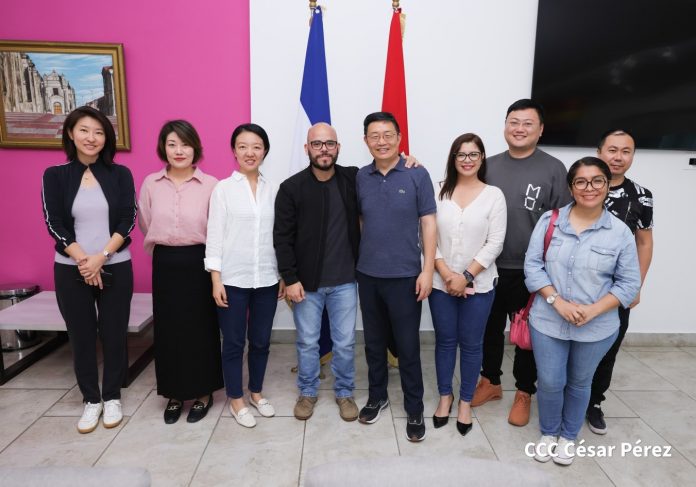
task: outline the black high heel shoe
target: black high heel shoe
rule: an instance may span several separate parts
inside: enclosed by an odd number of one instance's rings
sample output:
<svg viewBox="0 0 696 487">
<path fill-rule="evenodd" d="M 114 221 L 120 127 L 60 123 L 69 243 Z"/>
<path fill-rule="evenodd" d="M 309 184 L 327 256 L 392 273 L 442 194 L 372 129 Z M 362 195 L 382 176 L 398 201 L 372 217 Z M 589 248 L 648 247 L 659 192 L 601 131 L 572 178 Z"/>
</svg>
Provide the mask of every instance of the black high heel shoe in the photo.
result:
<svg viewBox="0 0 696 487">
<path fill-rule="evenodd" d="M 448 416 L 442 417 L 434 415 L 433 416 L 433 424 L 435 428 L 439 428 L 445 426 L 447 423 L 448 425 L 449 415 L 448 413 Z M 449 411 L 450 414 L 451 413 L 453 404 L 454 402 L 454 396 L 455 395 L 451 394 L 452 399 L 452 403 L 450 404 Z"/>
<path fill-rule="evenodd" d="M 473 424 L 474 423 L 464 423 L 457 420 L 456 425 L 457 429 L 460 434 L 460 435 L 465 436 L 471 431 Z"/>
</svg>

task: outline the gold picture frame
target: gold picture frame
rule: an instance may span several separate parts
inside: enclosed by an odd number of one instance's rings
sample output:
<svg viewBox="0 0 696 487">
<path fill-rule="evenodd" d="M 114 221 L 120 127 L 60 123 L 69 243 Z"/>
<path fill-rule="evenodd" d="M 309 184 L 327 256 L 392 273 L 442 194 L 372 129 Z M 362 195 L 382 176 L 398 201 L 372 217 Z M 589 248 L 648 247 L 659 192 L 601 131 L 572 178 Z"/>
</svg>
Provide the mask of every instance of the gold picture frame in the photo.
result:
<svg viewBox="0 0 696 487">
<path fill-rule="evenodd" d="M 122 44 L 24 41 L 1 40 L 0 45 L 0 147 L 27 148 L 60 148 L 63 121 L 68 113 L 79 106 L 88 105 L 98 109 L 107 116 L 113 125 L 117 136 L 117 149 L 130 151 L 130 139 L 125 80 L 125 70 Z"/>
</svg>

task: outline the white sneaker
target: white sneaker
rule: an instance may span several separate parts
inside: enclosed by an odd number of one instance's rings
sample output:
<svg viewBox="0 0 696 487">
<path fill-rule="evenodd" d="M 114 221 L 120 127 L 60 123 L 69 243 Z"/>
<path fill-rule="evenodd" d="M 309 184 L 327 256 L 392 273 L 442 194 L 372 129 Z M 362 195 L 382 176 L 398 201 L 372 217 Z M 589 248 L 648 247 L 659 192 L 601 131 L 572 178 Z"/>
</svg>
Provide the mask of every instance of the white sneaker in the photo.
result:
<svg viewBox="0 0 696 487">
<path fill-rule="evenodd" d="M 119 425 L 123 419 L 122 408 L 120 400 L 115 399 L 104 402 L 104 414 L 103 421 L 104 427 L 109 428 L 113 428 Z"/>
<path fill-rule="evenodd" d="M 85 434 L 94 431 L 98 424 L 103 409 L 101 402 L 97 403 L 92 403 L 86 402 L 83 413 L 77 425 L 78 432 Z"/>
<path fill-rule="evenodd" d="M 256 421 L 253 415 L 250 411 L 248 407 L 242 408 L 239 412 L 235 412 L 230 402 L 229 408 L 232 415 L 239 425 L 244 426 L 244 427 L 251 428 L 256 426 Z"/>
<path fill-rule="evenodd" d="M 263 397 L 257 404 L 250 396 L 249 403 L 256 408 L 261 415 L 265 417 L 272 417 L 275 415 L 275 411 L 273 407 L 267 399 Z"/>
<path fill-rule="evenodd" d="M 574 440 L 570 440 L 563 437 L 559 437 L 557 446 L 555 450 L 556 455 L 553 457 L 553 461 L 557 464 L 566 466 L 571 465 L 574 459 L 575 453 L 575 444 Z"/>
<path fill-rule="evenodd" d="M 544 463 L 552 459 L 551 454 L 554 450 L 557 441 L 557 437 L 549 435 L 543 435 L 538 441 L 535 448 L 534 460 Z"/>
</svg>

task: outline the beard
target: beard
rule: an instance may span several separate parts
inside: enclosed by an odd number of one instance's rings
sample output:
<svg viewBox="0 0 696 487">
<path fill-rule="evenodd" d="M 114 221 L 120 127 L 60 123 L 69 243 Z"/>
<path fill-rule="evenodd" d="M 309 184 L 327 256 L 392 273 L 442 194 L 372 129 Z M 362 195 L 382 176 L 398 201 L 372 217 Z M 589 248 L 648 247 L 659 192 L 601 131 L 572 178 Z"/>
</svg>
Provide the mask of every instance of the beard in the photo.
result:
<svg viewBox="0 0 696 487">
<path fill-rule="evenodd" d="M 338 158 L 338 152 L 334 155 L 330 154 L 320 154 L 319 156 L 315 156 L 309 155 L 309 158 L 311 166 L 319 170 L 324 171 L 330 171 L 335 165 Z M 331 162 L 327 165 L 323 165 L 319 164 L 318 159 L 320 157 L 325 157 L 327 156 L 331 158 Z"/>
</svg>

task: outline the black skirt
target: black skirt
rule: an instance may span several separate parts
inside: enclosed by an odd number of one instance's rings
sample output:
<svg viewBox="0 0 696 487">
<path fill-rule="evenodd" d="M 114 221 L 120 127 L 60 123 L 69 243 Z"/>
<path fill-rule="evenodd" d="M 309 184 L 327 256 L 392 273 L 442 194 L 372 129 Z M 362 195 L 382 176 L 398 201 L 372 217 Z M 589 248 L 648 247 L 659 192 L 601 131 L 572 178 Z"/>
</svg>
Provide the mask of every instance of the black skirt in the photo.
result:
<svg viewBox="0 0 696 487">
<path fill-rule="evenodd" d="M 168 398 L 187 400 L 207 395 L 223 387 L 220 335 L 210 276 L 204 269 L 205 245 L 175 247 L 156 245 L 153 255 L 153 307 L 155 364 L 158 394 Z"/>
</svg>

